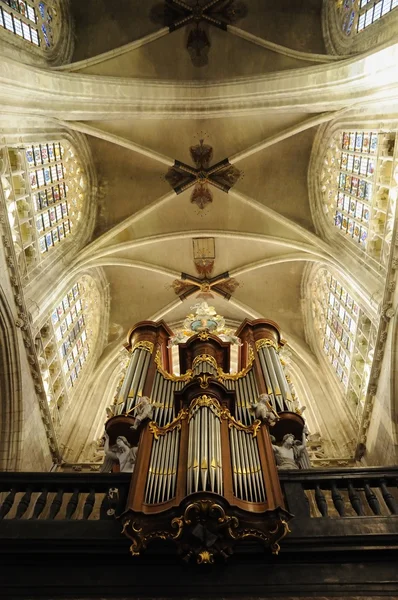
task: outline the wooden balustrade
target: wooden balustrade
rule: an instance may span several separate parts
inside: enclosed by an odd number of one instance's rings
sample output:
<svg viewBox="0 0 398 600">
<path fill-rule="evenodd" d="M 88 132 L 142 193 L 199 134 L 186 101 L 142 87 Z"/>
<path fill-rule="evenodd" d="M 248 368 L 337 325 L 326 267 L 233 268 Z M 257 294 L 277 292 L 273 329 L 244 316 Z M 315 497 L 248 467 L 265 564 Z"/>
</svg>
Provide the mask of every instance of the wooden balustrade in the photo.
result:
<svg viewBox="0 0 398 600">
<path fill-rule="evenodd" d="M 288 510 L 297 517 L 314 518 L 333 518 L 373 516 L 391 516 L 398 515 L 398 468 L 372 468 L 320 470 L 316 469 L 299 471 L 280 471 L 279 474 Z"/>
<path fill-rule="evenodd" d="M 112 519 L 124 509 L 131 475 L 127 474 L 84 474 L 80 475 L 65 473 L 2 473 L 0 477 L 0 519 L 81 520 L 99 520 Z"/>
</svg>

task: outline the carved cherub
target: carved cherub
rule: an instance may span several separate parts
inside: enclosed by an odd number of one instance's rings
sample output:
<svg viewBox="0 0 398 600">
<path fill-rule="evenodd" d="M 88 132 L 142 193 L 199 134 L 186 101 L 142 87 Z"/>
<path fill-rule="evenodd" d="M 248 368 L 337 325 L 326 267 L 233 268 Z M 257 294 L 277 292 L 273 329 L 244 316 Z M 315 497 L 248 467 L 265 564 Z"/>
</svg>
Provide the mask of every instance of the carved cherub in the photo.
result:
<svg viewBox="0 0 398 600">
<path fill-rule="evenodd" d="M 255 418 L 267 423 L 269 426 L 273 426 L 279 419 L 278 415 L 271 405 L 270 398 L 268 394 L 263 393 L 258 397 L 257 402 L 252 403 L 252 409 L 254 412 Z"/>
</svg>

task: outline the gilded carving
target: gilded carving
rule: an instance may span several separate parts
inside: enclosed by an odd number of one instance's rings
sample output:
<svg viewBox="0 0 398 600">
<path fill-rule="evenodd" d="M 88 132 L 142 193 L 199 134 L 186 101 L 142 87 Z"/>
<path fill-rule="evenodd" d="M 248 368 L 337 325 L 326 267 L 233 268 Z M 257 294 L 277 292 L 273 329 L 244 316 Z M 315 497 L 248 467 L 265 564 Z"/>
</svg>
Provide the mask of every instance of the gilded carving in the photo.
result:
<svg viewBox="0 0 398 600">
<path fill-rule="evenodd" d="M 156 422 L 152 421 L 149 424 L 149 430 L 153 435 L 156 441 L 158 440 L 160 435 L 161 436 L 165 435 L 169 432 L 175 429 L 181 429 L 181 421 L 188 417 L 188 411 L 185 409 L 181 409 L 175 419 L 169 423 L 162 427 L 158 426 Z"/>
<path fill-rule="evenodd" d="M 140 341 L 138 341 L 134 346 L 132 350 L 132 354 L 133 353 L 135 349 L 142 349 L 147 351 L 152 354 L 154 348 L 154 344 L 152 342 L 144 340 Z"/>
<path fill-rule="evenodd" d="M 269 339 L 263 338 L 264 339 L 257 340 L 255 344 L 256 345 L 256 349 L 258 352 L 261 348 L 268 347 L 273 347 L 277 352 L 279 349 L 276 343 L 273 341 Z"/>
</svg>

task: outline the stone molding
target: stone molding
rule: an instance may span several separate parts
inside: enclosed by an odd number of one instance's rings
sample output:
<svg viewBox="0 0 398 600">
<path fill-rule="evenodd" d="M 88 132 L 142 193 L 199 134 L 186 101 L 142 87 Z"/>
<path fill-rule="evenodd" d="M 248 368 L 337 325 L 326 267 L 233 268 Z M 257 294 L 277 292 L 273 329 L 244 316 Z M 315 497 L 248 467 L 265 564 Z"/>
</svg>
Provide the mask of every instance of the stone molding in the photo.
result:
<svg viewBox="0 0 398 600">
<path fill-rule="evenodd" d="M 206 82 L 188 81 L 184 82 L 132 79 L 81 74 L 62 73 L 24 65 L 4 56 L 0 62 L 0 99 L 3 110 L 13 113 L 28 110 L 31 115 L 43 115 L 64 119 L 82 120 L 137 117 L 142 118 L 203 118 L 207 116 L 227 116 L 259 113 L 266 108 L 282 111 L 289 110 L 293 107 L 307 113 L 341 109 L 352 103 L 379 98 L 384 90 L 389 97 L 394 95 L 398 86 L 398 77 L 396 66 L 398 59 L 398 43 L 361 56 L 341 61 L 328 66 L 323 65 L 264 75 Z"/>
</svg>

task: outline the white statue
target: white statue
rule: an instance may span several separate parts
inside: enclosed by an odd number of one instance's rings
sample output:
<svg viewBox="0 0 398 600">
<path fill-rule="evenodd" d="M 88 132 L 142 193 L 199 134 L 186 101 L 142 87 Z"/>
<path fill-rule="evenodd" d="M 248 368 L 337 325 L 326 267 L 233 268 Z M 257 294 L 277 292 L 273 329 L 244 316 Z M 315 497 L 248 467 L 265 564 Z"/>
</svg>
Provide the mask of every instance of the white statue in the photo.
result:
<svg viewBox="0 0 398 600">
<path fill-rule="evenodd" d="M 153 407 L 151 403 L 150 398 L 146 396 L 143 396 L 138 403 L 133 409 L 132 412 L 136 412 L 134 425 L 130 427 L 130 429 L 137 430 L 141 424 L 144 420 L 152 418 L 153 411 Z"/>
<path fill-rule="evenodd" d="M 311 468 L 310 462 L 306 448 L 306 438 L 305 427 L 303 433 L 302 442 L 295 440 L 294 435 L 289 433 L 284 436 L 282 441 L 282 445 L 280 446 L 273 444 L 273 448 L 275 456 L 277 467 L 280 470 L 287 470 Z"/>
<path fill-rule="evenodd" d="M 128 441 L 124 436 L 118 436 L 115 444 L 110 450 L 109 445 L 109 435 L 105 432 L 104 436 L 105 440 L 104 450 L 105 454 L 105 459 L 103 464 L 101 467 L 100 472 L 110 472 L 115 462 L 119 463 L 120 468 L 120 472 L 128 473 L 132 473 L 134 470 L 138 447 L 132 447 Z"/>
<path fill-rule="evenodd" d="M 270 395 L 263 393 L 258 397 L 257 402 L 252 403 L 252 409 L 254 410 L 255 418 L 267 423 L 269 426 L 273 426 L 278 419 L 279 421 L 279 417 L 275 410 L 274 410 L 270 401 Z"/>
</svg>

